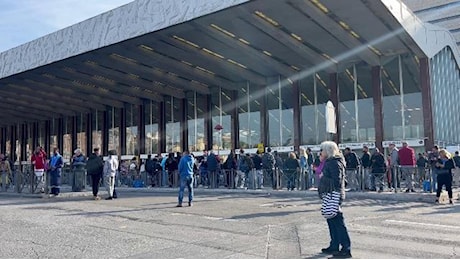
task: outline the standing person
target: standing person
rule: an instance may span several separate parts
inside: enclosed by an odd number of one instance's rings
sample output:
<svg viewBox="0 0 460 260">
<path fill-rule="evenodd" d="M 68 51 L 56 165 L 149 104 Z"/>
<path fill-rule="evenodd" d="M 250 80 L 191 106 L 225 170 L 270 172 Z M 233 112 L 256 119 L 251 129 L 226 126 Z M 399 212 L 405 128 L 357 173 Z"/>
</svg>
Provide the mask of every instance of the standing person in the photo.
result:
<svg viewBox="0 0 460 260">
<path fill-rule="evenodd" d="M 256 177 L 256 181 L 255 188 L 260 189 L 264 188 L 263 183 L 263 176 L 262 163 L 262 159 L 260 154 L 258 150 L 255 155 L 252 156 L 252 163 L 253 161 Z"/>
<path fill-rule="evenodd" d="M 324 253 L 333 254 L 332 258 L 344 259 L 352 257 L 351 252 L 351 244 L 347 229 L 345 224 L 341 207 L 342 202 L 345 198 L 345 161 L 336 143 L 330 141 L 326 141 L 321 144 L 322 156 L 326 158 L 324 166 L 322 170 L 323 175 L 320 181 L 318 192 L 320 197 L 323 201 L 321 210 L 323 215 L 327 220 L 331 240 L 329 246 L 320 250 Z M 339 251 L 340 244 L 342 249 Z"/>
<path fill-rule="evenodd" d="M 383 155 L 378 148 L 375 148 L 375 152 L 374 153 L 370 159 L 371 163 L 372 174 L 370 177 L 371 182 L 371 186 L 370 189 L 375 192 L 378 185 L 378 191 L 382 193 L 384 185 L 384 181 L 383 179 L 386 172 L 386 168 L 385 159 Z M 376 179 L 377 181 L 377 186 L 376 183 Z"/>
<path fill-rule="evenodd" d="M 193 171 L 194 159 L 192 155 L 190 155 L 189 151 L 184 151 L 182 158 L 180 160 L 178 167 L 180 175 L 180 186 L 178 198 L 178 202 L 177 207 L 182 207 L 183 198 L 184 192 L 185 187 L 187 186 L 189 194 L 188 195 L 188 204 L 191 208 L 192 204 L 193 198 Z"/>
<path fill-rule="evenodd" d="M 248 169 L 249 167 L 246 162 L 244 151 L 243 149 L 240 149 L 239 153 L 238 164 L 237 174 L 235 177 L 235 188 L 238 187 L 238 183 L 239 179 L 241 179 L 241 183 L 239 186 L 239 188 L 244 188 L 246 177 L 245 173 Z"/>
<path fill-rule="evenodd" d="M 307 183 L 306 181 L 308 178 L 308 171 L 307 173 L 308 167 L 308 155 L 304 149 L 300 148 L 299 150 L 300 164 L 300 171 L 298 181 L 298 188 L 299 190 L 308 188 L 307 187 Z"/>
<path fill-rule="evenodd" d="M 100 155 L 99 150 L 99 148 L 94 148 L 92 153 L 89 157 L 87 163 L 87 172 L 90 177 L 91 177 L 92 189 L 93 196 L 95 200 L 100 200 L 100 197 L 98 195 L 99 188 L 102 177 L 104 165 L 103 159 Z"/>
<path fill-rule="evenodd" d="M 281 186 L 281 180 L 284 175 L 284 171 L 283 170 L 284 164 L 283 160 L 276 150 L 275 152 L 274 150 L 275 165 L 276 181 L 276 189 L 279 189 Z"/>
<path fill-rule="evenodd" d="M 232 185 L 234 181 L 234 173 L 237 166 L 236 156 L 233 149 L 232 149 L 226 160 L 224 164 L 227 172 L 226 176 L 227 176 L 227 186 L 228 188 L 232 188 L 235 186 L 233 185 Z"/>
<path fill-rule="evenodd" d="M 372 162 L 371 161 L 371 154 L 370 154 L 367 146 L 363 146 L 363 154 L 361 158 L 361 165 L 362 165 L 364 180 L 363 178 L 364 184 L 364 189 L 369 189 L 371 188 L 370 181 L 371 177 L 370 170 Z"/>
<path fill-rule="evenodd" d="M 249 188 L 253 189 L 255 186 L 254 179 L 255 181 L 254 170 L 254 164 L 249 153 L 245 153 L 247 154 L 244 157 L 245 163 L 247 166 L 245 173 L 246 183 L 246 187 Z"/>
<path fill-rule="evenodd" d="M 276 189 L 276 176 L 274 171 L 275 165 L 275 159 L 272 153 L 271 154 L 271 149 L 272 148 L 268 147 L 262 158 L 262 165 L 264 170 L 269 178 L 271 178 L 272 184 L 272 188 L 275 189 Z"/>
<path fill-rule="evenodd" d="M 453 185 L 455 185 L 460 186 L 460 158 L 459 151 L 455 151 L 455 156 L 451 159 L 453 159 L 455 168 L 454 167 L 453 181 Z"/>
<path fill-rule="evenodd" d="M 406 184 L 406 192 L 415 192 L 414 187 L 414 181 L 413 181 L 416 162 L 414 149 L 408 146 L 407 142 L 402 142 L 403 147 L 398 151 L 399 161 L 401 168 L 400 167 L 402 176 L 405 180 Z"/>
<path fill-rule="evenodd" d="M 58 196 L 60 192 L 61 178 L 61 172 L 63 164 L 63 160 L 61 154 L 60 156 L 59 150 L 56 146 L 53 150 L 53 156 L 51 157 L 50 164 L 50 180 L 51 192 L 50 197 L 54 196 Z"/>
<path fill-rule="evenodd" d="M 346 177 L 348 184 L 348 188 L 352 191 L 358 191 L 360 185 L 358 177 L 359 177 L 358 171 L 359 171 L 360 162 L 358 157 L 357 154 L 348 147 L 346 147 L 345 150 L 345 155 L 344 153 L 346 164 Z"/>
<path fill-rule="evenodd" d="M 416 162 L 418 175 L 417 177 L 417 181 L 420 183 L 423 183 L 423 181 L 425 178 L 425 171 L 428 161 L 426 157 L 422 153 L 418 153 L 418 157 Z"/>
<path fill-rule="evenodd" d="M 2 190 L 6 191 L 8 188 L 10 184 L 10 180 L 12 173 L 11 166 L 9 162 L 5 156 L 3 155 L 5 154 L 0 154 L 0 172 L 1 176 L 0 177 L 0 181 L 2 188 Z"/>
<path fill-rule="evenodd" d="M 314 156 L 310 148 L 307 148 L 306 152 L 308 156 L 307 159 L 307 169 L 308 187 L 306 188 L 314 187 L 314 181 L 313 168 L 312 170 L 314 160 Z"/>
<path fill-rule="evenodd" d="M 45 193 L 45 176 L 44 176 L 46 160 L 46 154 L 43 149 L 39 146 L 37 146 L 33 155 L 32 154 L 31 162 L 33 166 L 34 173 L 37 178 L 37 188 L 39 188 L 41 193 Z"/>
<path fill-rule="evenodd" d="M 210 182 L 210 188 L 218 188 L 218 176 L 219 162 L 217 157 L 211 149 L 209 152 L 209 154 L 207 157 L 207 166 L 208 174 Z"/>
<path fill-rule="evenodd" d="M 437 190 L 437 172 L 438 168 L 436 166 L 437 161 L 438 163 L 439 155 L 439 150 L 438 146 L 435 145 L 432 149 L 428 156 L 428 160 L 430 165 L 431 165 L 431 172 L 432 172 L 431 176 L 432 184 L 431 186 L 433 190 Z"/>
<path fill-rule="evenodd" d="M 150 153 L 147 157 L 147 159 L 145 162 L 145 171 L 146 171 L 148 176 L 150 176 L 150 183 L 151 187 L 155 187 L 156 185 L 156 181 L 154 175 L 154 162 Z"/>
<path fill-rule="evenodd" d="M 178 169 L 178 162 L 174 157 L 174 153 L 169 153 L 168 158 L 166 161 L 166 168 L 168 172 L 169 182 L 169 187 L 173 187 L 175 180 L 175 174 L 177 174 L 176 172 Z"/>
<path fill-rule="evenodd" d="M 165 156 L 161 158 L 161 163 L 160 163 L 162 170 L 161 181 L 160 185 L 164 187 L 165 186 L 167 185 L 167 176 L 166 167 L 166 163 L 168 156 L 169 155 L 165 155 Z"/>
<path fill-rule="evenodd" d="M 449 152 L 442 148 L 439 152 L 439 158 L 435 165 L 437 169 L 437 183 L 436 198 L 435 203 L 439 203 L 439 199 L 442 188 L 444 184 L 448 193 L 449 201 L 450 204 L 453 204 L 452 181 L 452 169 L 454 169 L 454 162 Z"/>
<path fill-rule="evenodd" d="M 118 169 L 119 163 L 115 150 L 111 150 L 107 159 L 104 164 L 103 173 L 106 186 L 108 193 L 109 196 L 105 199 L 107 200 L 111 200 L 116 196 L 114 191 L 115 187 L 115 179 L 116 173 Z"/>
<path fill-rule="evenodd" d="M 295 180 L 297 176 L 297 172 L 298 172 L 300 168 L 300 164 L 294 152 L 290 152 L 292 153 L 289 153 L 289 158 L 285 161 L 284 166 L 285 171 L 284 171 L 287 177 L 287 190 L 293 191 L 295 187 Z"/>
<path fill-rule="evenodd" d="M 393 184 L 388 186 L 390 187 L 389 188 L 393 187 L 395 190 L 400 188 L 400 175 L 398 170 L 399 160 L 398 150 L 395 145 L 394 143 L 390 143 L 389 146 L 389 163 L 391 174 L 391 183 L 389 180 L 389 184 Z"/>
</svg>

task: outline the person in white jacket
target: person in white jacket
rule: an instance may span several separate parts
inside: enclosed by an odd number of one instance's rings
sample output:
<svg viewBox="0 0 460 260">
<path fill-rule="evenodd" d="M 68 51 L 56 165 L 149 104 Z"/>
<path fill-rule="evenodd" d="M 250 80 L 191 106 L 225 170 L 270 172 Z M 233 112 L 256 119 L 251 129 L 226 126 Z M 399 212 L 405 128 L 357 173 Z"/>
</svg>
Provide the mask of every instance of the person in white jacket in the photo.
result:
<svg viewBox="0 0 460 260">
<path fill-rule="evenodd" d="M 106 200 L 112 200 L 114 197 L 115 179 L 116 173 L 118 169 L 119 166 L 118 157 L 115 150 L 110 150 L 108 158 L 105 162 L 103 171 L 105 184 L 108 192 L 109 197 L 106 198 Z"/>
</svg>

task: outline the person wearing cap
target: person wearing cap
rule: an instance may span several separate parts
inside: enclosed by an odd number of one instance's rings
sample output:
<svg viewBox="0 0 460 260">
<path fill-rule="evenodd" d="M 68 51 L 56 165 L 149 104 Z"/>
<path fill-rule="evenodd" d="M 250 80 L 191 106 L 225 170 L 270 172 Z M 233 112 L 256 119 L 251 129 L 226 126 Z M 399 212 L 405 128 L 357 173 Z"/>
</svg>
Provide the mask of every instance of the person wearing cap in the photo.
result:
<svg viewBox="0 0 460 260">
<path fill-rule="evenodd" d="M 408 142 L 402 142 L 402 148 L 398 151 L 399 161 L 401 168 L 401 174 L 402 176 L 405 180 L 406 188 L 406 192 L 415 192 L 414 187 L 414 174 L 416 162 L 415 154 L 414 149 L 410 148 L 407 143 Z"/>
</svg>

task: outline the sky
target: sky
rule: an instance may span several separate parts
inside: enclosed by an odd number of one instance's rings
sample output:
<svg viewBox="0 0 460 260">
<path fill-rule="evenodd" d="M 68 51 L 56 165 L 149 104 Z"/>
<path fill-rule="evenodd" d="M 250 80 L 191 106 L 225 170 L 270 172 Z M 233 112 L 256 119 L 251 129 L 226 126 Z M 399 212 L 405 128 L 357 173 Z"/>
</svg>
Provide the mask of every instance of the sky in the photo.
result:
<svg viewBox="0 0 460 260">
<path fill-rule="evenodd" d="M 133 1 L 134 0 L 0 0 L 0 53 L 43 36 L 64 28 Z"/>
</svg>

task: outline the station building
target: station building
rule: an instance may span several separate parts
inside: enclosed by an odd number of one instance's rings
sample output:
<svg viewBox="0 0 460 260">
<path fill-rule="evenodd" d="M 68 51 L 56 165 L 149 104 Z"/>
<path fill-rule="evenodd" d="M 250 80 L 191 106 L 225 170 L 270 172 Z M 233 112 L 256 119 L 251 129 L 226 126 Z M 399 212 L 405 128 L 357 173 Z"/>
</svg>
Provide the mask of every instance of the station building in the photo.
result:
<svg viewBox="0 0 460 260">
<path fill-rule="evenodd" d="M 408 141 L 410 145 L 420 150 L 430 149 L 435 143 L 444 146 L 459 144 L 460 106 L 459 54 L 456 40 L 448 29 L 423 21 L 404 3 L 398 0 L 252 0 L 163 1 L 138 0 L 4 52 L 0 56 L 0 151 L 15 155 L 16 160 L 27 160 L 36 145 L 43 145 L 46 151 L 58 146 L 65 158 L 70 158 L 74 149 L 79 148 L 87 155 L 94 147 L 100 147 L 105 155 L 111 148 L 126 156 L 188 151 L 198 153 L 208 148 L 225 155 L 231 150 L 243 148 L 252 153 L 262 146 L 285 152 L 298 150 L 301 146 L 316 149 L 323 140 L 332 139 L 344 146 L 360 149 L 363 145 L 384 148 L 391 142 Z M 335 106 L 337 132 L 331 136 L 326 130 L 325 104 L 330 100 Z"/>
</svg>

